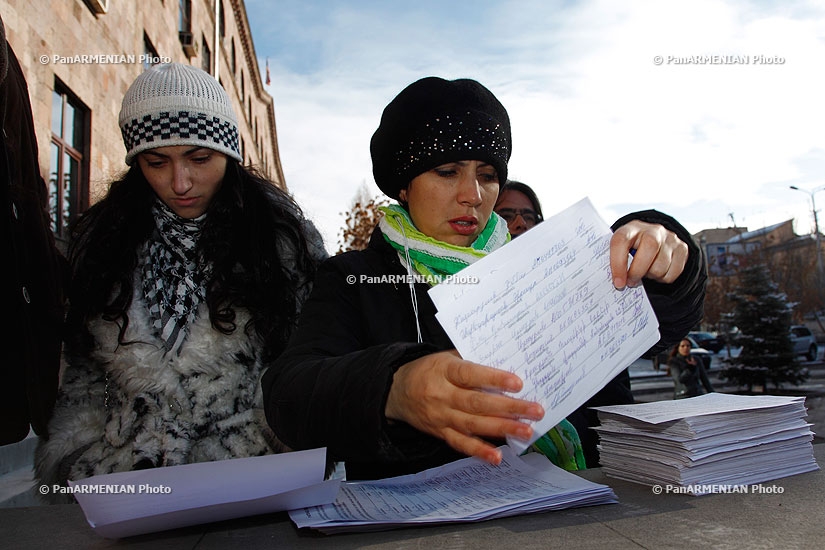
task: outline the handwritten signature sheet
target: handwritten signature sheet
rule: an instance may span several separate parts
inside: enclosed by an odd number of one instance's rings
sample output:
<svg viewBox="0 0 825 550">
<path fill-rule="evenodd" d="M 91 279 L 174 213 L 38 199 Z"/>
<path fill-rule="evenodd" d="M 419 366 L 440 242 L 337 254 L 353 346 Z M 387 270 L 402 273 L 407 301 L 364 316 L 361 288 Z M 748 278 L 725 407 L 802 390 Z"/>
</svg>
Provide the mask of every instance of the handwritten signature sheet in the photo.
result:
<svg viewBox="0 0 825 550">
<path fill-rule="evenodd" d="M 289 511 L 290 517 L 298 528 L 311 527 L 328 534 L 350 531 L 385 529 L 411 524 L 419 524 L 478 521 L 527 513 L 617 502 L 615 495 L 609 487 L 591 482 L 558 468 L 541 454 L 533 452 L 519 458 L 508 446 L 502 446 L 503 460 L 500 466 L 493 466 L 474 458 L 460 460 L 416 474 L 374 481 L 342 483 L 340 492 L 333 503 Z"/>
<path fill-rule="evenodd" d="M 547 220 L 500 249 L 461 271 L 461 284 L 443 283 L 432 288 L 429 293 L 438 310 L 437 318 L 464 359 L 513 372 L 520 376 L 525 385 L 516 397 L 539 402 L 547 412 L 541 421 L 533 422 L 534 439 L 530 441 L 508 439 L 508 445 L 520 452 L 584 403 L 614 377 L 659 340 L 658 323 L 643 288 L 616 290 L 613 286 L 609 263 L 610 228 L 600 217 L 588 199 L 584 199 Z"/>
</svg>

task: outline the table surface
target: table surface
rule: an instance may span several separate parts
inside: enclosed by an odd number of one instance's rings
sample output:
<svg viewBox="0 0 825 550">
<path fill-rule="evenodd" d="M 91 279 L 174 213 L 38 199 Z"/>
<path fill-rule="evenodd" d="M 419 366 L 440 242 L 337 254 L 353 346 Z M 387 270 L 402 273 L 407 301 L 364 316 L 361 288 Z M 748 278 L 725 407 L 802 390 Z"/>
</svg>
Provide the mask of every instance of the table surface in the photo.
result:
<svg viewBox="0 0 825 550">
<path fill-rule="evenodd" d="M 595 506 L 491 520 L 478 523 L 412 527 L 380 532 L 326 535 L 310 530 L 298 530 L 285 513 L 263 515 L 117 540 L 109 540 L 96 535 L 87 523 L 78 504 L 0 509 L 0 539 L 2 546 L 15 549 L 110 548 L 194 549 L 239 548 L 246 550 L 282 548 L 355 548 L 388 549 L 425 548 L 429 550 L 444 548 L 545 548 L 614 550 L 649 548 L 784 548 L 825 548 L 825 472 L 820 470 L 764 483 L 762 487 L 775 487 L 783 492 L 770 494 L 739 493 L 707 495 L 699 497 L 677 494 L 654 494 L 650 487 L 616 480 L 605 476 L 599 468 L 581 472 L 582 477 L 611 486 L 618 497 L 619 504 Z M 819 467 L 825 466 L 825 444 L 813 445 Z"/>
</svg>

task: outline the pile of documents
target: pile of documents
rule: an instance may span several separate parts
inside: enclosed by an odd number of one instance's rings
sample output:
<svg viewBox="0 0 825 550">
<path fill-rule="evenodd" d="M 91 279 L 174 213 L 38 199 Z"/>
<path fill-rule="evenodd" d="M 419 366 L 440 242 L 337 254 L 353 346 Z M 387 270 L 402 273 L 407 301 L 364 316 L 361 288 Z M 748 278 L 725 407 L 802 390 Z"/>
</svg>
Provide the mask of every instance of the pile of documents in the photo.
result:
<svg viewBox="0 0 825 550">
<path fill-rule="evenodd" d="M 696 398 L 629 405 L 597 407 L 601 425 L 597 428 L 600 438 L 600 462 L 606 475 L 625 480 L 651 485 L 682 487 L 692 494 L 726 492 L 732 487 L 750 485 L 818 469 L 813 453 L 811 432 L 803 397 L 751 396 L 711 393 Z"/>
<path fill-rule="evenodd" d="M 489 519 L 552 510 L 618 502 L 610 487 L 593 483 L 556 467 L 543 454 L 531 453 L 518 457 L 509 446 L 502 446 L 503 462 L 495 467 L 474 458 L 468 458 L 416 474 L 375 481 L 342 483 L 339 494 L 333 503 L 290 511 L 290 517 L 299 528 L 314 528 L 327 534 L 349 531 L 384 530 L 407 525 L 479 521 Z"/>
</svg>

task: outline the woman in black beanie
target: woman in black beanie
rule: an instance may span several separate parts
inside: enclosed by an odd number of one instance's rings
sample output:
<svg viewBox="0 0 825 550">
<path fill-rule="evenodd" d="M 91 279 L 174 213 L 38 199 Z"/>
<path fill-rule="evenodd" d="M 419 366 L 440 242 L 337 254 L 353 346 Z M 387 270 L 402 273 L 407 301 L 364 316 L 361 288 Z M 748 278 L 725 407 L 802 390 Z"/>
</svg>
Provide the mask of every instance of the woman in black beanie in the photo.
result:
<svg viewBox="0 0 825 550">
<path fill-rule="evenodd" d="M 506 396 L 521 389 L 522 381 L 514 374 L 462 360 L 438 322 L 427 289 L 508 242 L 507 223 L 492 211 L 502 183 L 506 181 L 511 148 L 510 120 L 505 109 L 491 92 L 476 81 L 465 79 L 450 81 L 432 77 L 409 84 L 386 108 L 371 142 L 374 177 L 381 191 L 400 203 L 386 208 L 366 250 L 345 253 L 322 264 L 296 330 L 286 350 L 262 378 L 267 420 L 278 436 L 293 449 L 327 447 L 331 460 L 345 461 L 348 479 L 374 479 L 416 472 L 472 454 L 494 464 L 502 459 L 496 443 L 507 436 L 528 439 L 533 429 L 519 419 L 539 420 L 544 413 L 540 405 Z M 663 345 L 679 338 L 700 318 L 704 287 L 702 255 L 685 230 L 669 217 L 646 213 L 617 230 L 611 244 L 611 265 L 616 287 L 656 284 L 667 298 L 675 333 Z M 566 468 L 584 467 L 580 456 L 571 456 Z M 631 247 L 637 250 L 628 270 L 627 259 Z"/>
</svg>

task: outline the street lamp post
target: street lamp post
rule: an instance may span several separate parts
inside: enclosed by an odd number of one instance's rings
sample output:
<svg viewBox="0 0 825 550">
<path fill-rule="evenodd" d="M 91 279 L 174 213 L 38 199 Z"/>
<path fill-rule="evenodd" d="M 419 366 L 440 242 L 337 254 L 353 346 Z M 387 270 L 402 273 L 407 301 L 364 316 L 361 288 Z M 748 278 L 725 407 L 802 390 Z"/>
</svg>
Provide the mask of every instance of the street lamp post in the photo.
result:
<svg viewBox="0 0 825 550">
<path fill-rule="evenodd" d="M 815 240 L 817 251 L 817 282 L 819 289 L 820 300 L 822 303 L 823 295 L 823 284 L 825 271 L 823 267 L 823 258 L 821 242 L 821 237 L 818 222 L 818 214 L 815 202 L 815 194 L 820 191 L 825 190 L 825 185 L 816 188 L 810 191 L 791 185 L 789 189 L 800 191 L 809 194 L 810 196 L 814 220 Z M 820 307 L 824 304 L 820 303 Z"/>
</svg>

